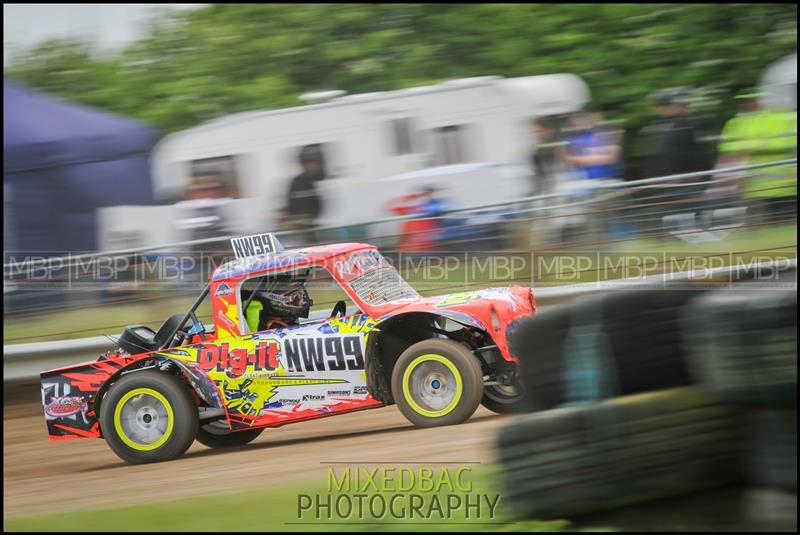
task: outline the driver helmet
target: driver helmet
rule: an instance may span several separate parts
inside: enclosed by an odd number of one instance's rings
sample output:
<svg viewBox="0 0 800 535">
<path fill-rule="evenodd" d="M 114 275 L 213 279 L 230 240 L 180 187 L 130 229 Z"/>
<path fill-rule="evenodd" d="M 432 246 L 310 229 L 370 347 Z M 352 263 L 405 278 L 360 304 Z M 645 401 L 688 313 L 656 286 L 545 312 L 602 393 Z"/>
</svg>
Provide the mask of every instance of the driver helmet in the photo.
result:
<svg viewBox="0 0 800 535">
<path fill-rule="evenodd" d="M 303 281 L 297 280 L 285 281 L 277 280 L 268 283 L 264 290 L 260 291 L 258 296 L 265 306 L 265 315 L 282 319 L 286 321 L 293 321 L 299 318 L 307 318 L 312 303 Z"/>
</svg>

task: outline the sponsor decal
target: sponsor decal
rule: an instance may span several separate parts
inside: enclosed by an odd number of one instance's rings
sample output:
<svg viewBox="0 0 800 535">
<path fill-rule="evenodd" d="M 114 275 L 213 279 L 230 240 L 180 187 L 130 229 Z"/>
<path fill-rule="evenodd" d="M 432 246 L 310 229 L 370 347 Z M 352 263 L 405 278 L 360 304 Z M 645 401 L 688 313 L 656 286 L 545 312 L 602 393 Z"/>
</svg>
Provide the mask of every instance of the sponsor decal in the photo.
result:
<svg viewBox="0 0 800 535">
<path fill-rule="evenodd" d="M 332 390 L 327 392 L 327 395 L 332 397 L 335 396 L 347 396 L 351 395 L 351 390 Z"/>
<path fill-rule="evenodd" d="M 299 254 L 289 256 L 272 256 L 260 259 L 257 257 L 244 260 L 240 259 L 215 272 L 212 280 L 217 281 L 246 273 L 279 267 L 282 268 L 288 268 L 308 261 L 307 255 Z"/>
<path fill-rule="evenodd" d="M 329 335 L 334 334 L 338 334 L 339 330 L 339 324 L 334 325 L 328 324 L 330 323 L 326 323 L 317 328 L 320 333 Z"/>
<path fill-rule="evenodd" d="M 257 372 L 262 370 L 273 371 L 278 368 L 278 360 L 279 346 L 277 342 L 268 342 L 264 341 L 257 344 L 253 354 L 244 348 L 230 349 L 229 343 L 223 343 L 218 346 L 212 345 L 201 347 L 198 352 L 198 363 L 203 370 L 225 371 L 229 378 L 239 378 L 249 369 Z"/>
<path fill-rule="evenodd" d="M 283 347 L 286 357 L 289 371 L 331 371 L 364 370 L 364 358 L 362 348 L 362 340 L 360 335 L 353 336 L 330 336 L 289 339 L 284 341 Z"/>
<path fill-rule="evenodd" d="M 504 291 L 496 289 L 479 290 L 479 291 L 450 294 L 442 297 L 436 304 L 436 308 L 441 308 L 465 304 L 475 300 L 482 299 L 500 300 L 507 303 L 511 306 L 512 310 L 516 310 L 519 303 L 513 295 Z"/>
<path fill-rule="evenodd" d="M 322 401 L 326 399 L 326 397 L 322 395 L 304 395 L 302 396 L 302 400 L 303 402 L 310 401 Z"/>
<path fill-rule="evenodd" d="M 245 399 L 249 401 L 255 401 L 258 397 L 258 393 L 246 393 L 241 391 L 235 390 L 225 390 L 224 392 L 226 400 L 236 400 Z"/>
<path fill-rule="evenodd" d="M 336 266 L 341 276 L 348 276 L 357 275 L 387 265 L 385 260 L 377 251 L 371 250 L 353 253 L 346 261 L 338 262 Z"/>
<path fill-rule="evenodd" d="M 281 303 L 287 304 L 291 304 L 294 299 L 293 296 L 278 294 L 267 291 L 262 291 L 261 294 L 262 296 Z"/>
<path fill-rule="evenodd" d="M 84 398 L 80 396 L 64 396 L 53 398 L 52 400 L 45 408 L 45 413 L 52 418 L 60 418 L 70 416 L 88 410 L 88 405 Z"/>
<path fill-rule="evenodd" d="M 214 295 L 218 297 L 225 296 L 229 295 L 233 293 L 233 291 L 226 283 L 222 283 L 216 290 Z"/>
<path fill-rule="evenodd" d="M 225 315 L 222 310 L 219 310 L 217 314 L 217 319 L 223 324 L 229 328 L 234 329 L 238 328 L 237 327 L 237 326 L 231 319 L 226 316 Z"/>
<path fill-rule="evenodd" d="M 477 292 L 466 292 L 464 293 L 458 293 L 445 296 L 436 303 L 437 308 L 441 308 L 445 307 L 465 304 L 473 300 L 481 298 Z"/>
<path fill-rule="evenodd" d="M 358 395 L 367 394 L 368 390 L 366 386 L 355 386 L 353 389 L 353 393 L 354 395 Z"/>
<path fill-rule="evenodd" d="M 225 385 L 224 389 L 228 398 L 225 403 L 229 411 L 251 416 L 257 416 L 269 402 L 277 395 L 284 395 L 283 392 L 278 393 L 278 388 L 287 387 L 340 384 L 348 382 L 342 379 L 315 379 L 300 377 L 289 377 L 273 375 L 269 377 L 250 379 L 233 379 Z M 300 398 L 295 399 L 277 399 L 282 405 L 299 404 Z M 228 392 L 233 392 L 234 396 L 228 396 Z"/>
<path fill-rule="evenodd" d="M 280 401 L 276 401 L 274 402 L 270 402 L 265 404 L 263 408 L 266 409 L 274 409 L 279 408 L 283 406 L 283 403 Z"/>
</svg>

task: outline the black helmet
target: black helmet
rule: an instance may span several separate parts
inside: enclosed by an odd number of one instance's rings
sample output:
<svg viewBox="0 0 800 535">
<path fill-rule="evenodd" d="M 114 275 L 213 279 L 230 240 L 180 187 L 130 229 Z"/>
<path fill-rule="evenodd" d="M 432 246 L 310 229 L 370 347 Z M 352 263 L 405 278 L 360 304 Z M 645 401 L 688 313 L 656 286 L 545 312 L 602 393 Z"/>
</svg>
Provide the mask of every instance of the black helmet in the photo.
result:
<svg viewBox="0 0 800 535">
<path fill-rule="evenodd" d="M 283 281 L 277 280 L 269 283 L 265 289 L 258 293 L 258 297 L 264 304 L 266 309 L 265 312 L 268 316 L 273 316 L 290 321 L 296 320 L 298 318 L 308 318 L 310 307 L 313 304 L 304 285 L 303 281 L 297 280 Z"/>
</svg>

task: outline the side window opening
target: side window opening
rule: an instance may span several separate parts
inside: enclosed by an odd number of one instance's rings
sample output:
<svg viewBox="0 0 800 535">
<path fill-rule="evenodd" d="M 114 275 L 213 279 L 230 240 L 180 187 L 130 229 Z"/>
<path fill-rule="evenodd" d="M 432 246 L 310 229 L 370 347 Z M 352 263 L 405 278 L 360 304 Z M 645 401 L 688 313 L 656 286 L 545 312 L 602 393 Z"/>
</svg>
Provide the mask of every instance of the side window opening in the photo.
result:
<svg viewBox="0 0 800 535">
<path fill-rule="evenodd" d="M 243 330 L 250 333 L 308 323 L 329 317 L 338 301 L 345 301 L 348 315 L 358 312 L 358 308 L 323 266 L 290 270 L 252 278 L 243 281 L 239 288 L 240 308 Z"/>
<path fill-rule="evenodd" d="M 327 313 L 325 317 L 329 315 L 338 301 L 343 301 L 347 307 L 347 314 L 351 314 L 361 311 L 358 307 L 326 269 L 321 266 L 315 266 L 308 281 L 307 286 L 308 290 L 314 301 L 314 305 L 311 311 L 322 313 Z"/>
<path fill-rule="evenodd" d="M 179 215 L 176 225 L 185 240 L 196 240 L 207 239 L 226 235 L 229 231 L 230 217 L 226 210 L 232 201 L 240 196 L 235 156 L 226 156 L 190 161 L 190 179 L 181 200 L 176 203 Z"/>
<path fill-rule="evenodd" d="M 235 198 L 240 198 L 239 175 L 235 156 L 224 156 L 194 160 L 190 162 L 190 188 L 203 189 L 202 193 L 218 198 L 226 197 Z"/>
</svg>

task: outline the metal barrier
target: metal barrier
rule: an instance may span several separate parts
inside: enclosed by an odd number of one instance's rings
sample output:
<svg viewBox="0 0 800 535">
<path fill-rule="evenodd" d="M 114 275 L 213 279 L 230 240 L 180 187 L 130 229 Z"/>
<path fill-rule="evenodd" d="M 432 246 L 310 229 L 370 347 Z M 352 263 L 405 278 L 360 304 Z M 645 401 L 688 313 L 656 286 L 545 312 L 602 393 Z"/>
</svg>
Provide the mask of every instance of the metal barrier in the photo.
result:
<svg viewBox="0 0 800 535">
<path fill-rule="evenodd" d="M 764 170 L 791 168 L 796 174 L 796 158 L 761 164 L 747 165 L 626 182 L 615 181 L 565 182 L 557 192 L 510 201 L 448 210 L 436 216 L 422 218 L 434 228 L 414 229 L 413 223 L 422 219 L 417 215 L 390 217 L 361 225 L 341 225 L 315 228 L 309 231 L 280 231 L 276 233 L 289 248 L 295 245 L 322 244 L 349 241 L 367 241 L 378 246 L 387 255 L 393 250 L 417 252 L 422 248 L 435 255 L 466 251 L 484 256 L 487 250 L 502 254 L 516 251 L 561 254 L 571 251 L 611 251 L 647 240 L 668 240 L 696 243 L 719 241 L 732 232 L 767 228 L 785 223 L 796 224 L 796 201 L 771 204 L 768 211 L 762 209 L 763 200 L 747 196 L 759 193 L 757 185 Z M 5 288 L 18 287 L 18 313 L 43 313 L 55 309 L 153 302 L 169 297 L 194 295 L 210 274 L 209 270 L 231 256 L 228 236 L 83 255 L 73 255 L 4 264 Z M 192 259 L 202 272 L 181 271 L 173 283 L 166 277 L 148 275 L 149 257 L 166 258 L 168 251 Z M 63 304 L 51 305 L 47 295 L 71 289 Z M 113 261 L 109 277 L 101 280 L 96 274 L 104 261 Z M 771 249 L 796 249 L 796 239 L 787 239 Z M 207 253 L 179 253 L 200 246 L 207 247 Z M 763 250 L 754 247 L 739 253 L 756 254 Z M 41 280 L 32 276 L 40 271 L 49 275 Z M 101 329 L 115 330 L 119 325 L 102 325 Z M 97 297 L 116 288 L 120 293 Z M 454 286 L 429 289 L 454 291 Z"/>
<path fill-rule="evenodd" d="M 162 251 L 176 251 L 199 245 L 221 244 L 226 245 L 233 236 L 220 237 L 112 251 L 38 259 L 29 261 L 4 263 L 4 276 L 8 275 L 8 270 L 20 270 L 26 267 L 63 269 L 72 266 L 81 261 L 105 257 L 127 256 Z M 592 190 L 605 191 L 627 191 L 660 185 L 678 189 L 693 187 L 707 182 L 677 184 L 676 181 L 706 177 L 797 164 L 797 158 L 759 164 L 743 165 L 697 172 L 664 176 L 631 181 L 596 181 L 591 184 Z M 443 220 L 459 214 L 466 214 L 501 208 L 513 208 L 543 201 L 563 199 L 576 193 L 557 192 L 514 200 L 442 211 L 442 216 L 425 217 L 426 220 Z M 420 215 L 404 215 L 385 218 L 375 222 L 367 223 L 328 226 L 313 228 L 313 232 L 327 232 L 350 229 L 367 225 L 378 225 L 416 220 L 420 219 Z M 598 200 L 581 200 L 548 207 L 533 207 L 518 209 L 516 213 L 530 213 L 589 205 Z M 282 230 L 274 233 L 280 237 L 288 237 L 300 235 L 308 231 L 294 231 Z M 659 196 L 667 199 L 679 195 L 666 193 Z M 378 238 L 395 236 L 378 236 Z"/>
<path fill-rule="evenodd" d="M 81 339 L 6 345 L 3 352 L 4 382 L 35 379 L 39 376 L 39 372 L 93 359 L 92 355 L 101 354 L 114 348 L 116 344 L 111 338 L 102 336 Z M 794 259 L 784 263 L 771 261 L 748 265 L 740 265 L 675 273 L 666 273 L 644 277 L 535 289 L 535 294 L 538 302 L 571 298 L 592 293 L 659 286 L 669 281 L 672 285 L 676 282 L 723 277 L 738 277 L 743 271 L 778 270 L 796 268 L 798 262 Z M 311 315 L 310 319 L 320 319 L 328 315 L 317 311 Z M 796 291 L 796 279 L 794 285 Z"/>
</svg>

